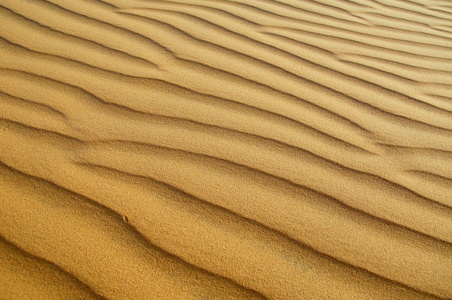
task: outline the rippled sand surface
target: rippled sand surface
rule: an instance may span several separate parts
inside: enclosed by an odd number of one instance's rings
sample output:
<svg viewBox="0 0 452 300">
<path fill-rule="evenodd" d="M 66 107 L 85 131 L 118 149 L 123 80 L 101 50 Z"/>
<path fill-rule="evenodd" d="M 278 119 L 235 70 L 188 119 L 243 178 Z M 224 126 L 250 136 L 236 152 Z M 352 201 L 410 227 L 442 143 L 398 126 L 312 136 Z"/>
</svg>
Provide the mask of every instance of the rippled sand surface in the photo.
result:
<svg viewBox="0 0 452 300">
<path fill-rule="evenodd" d="M 0 0 L 0 299 L 433 299 L 452 298 L 452 1 L 441 0 Z"/>
</svg>

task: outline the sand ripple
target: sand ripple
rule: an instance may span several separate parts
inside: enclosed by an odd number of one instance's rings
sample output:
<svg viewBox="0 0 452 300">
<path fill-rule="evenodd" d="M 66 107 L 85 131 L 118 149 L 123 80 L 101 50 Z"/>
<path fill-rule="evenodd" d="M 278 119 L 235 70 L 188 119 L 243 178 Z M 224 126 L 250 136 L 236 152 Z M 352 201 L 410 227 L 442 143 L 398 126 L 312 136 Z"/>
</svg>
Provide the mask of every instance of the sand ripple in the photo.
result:
<svg viewBox="0 0 452 300">
<path fill-rule="evenodd" d="M 0 297 L 10 299 L 50 298 L 169 299 L 420 299 L 452 298 L 452 5 L 442 0 L 298 0 L 81 0 L 0 0 L 0 145 Z"/>
</svg>

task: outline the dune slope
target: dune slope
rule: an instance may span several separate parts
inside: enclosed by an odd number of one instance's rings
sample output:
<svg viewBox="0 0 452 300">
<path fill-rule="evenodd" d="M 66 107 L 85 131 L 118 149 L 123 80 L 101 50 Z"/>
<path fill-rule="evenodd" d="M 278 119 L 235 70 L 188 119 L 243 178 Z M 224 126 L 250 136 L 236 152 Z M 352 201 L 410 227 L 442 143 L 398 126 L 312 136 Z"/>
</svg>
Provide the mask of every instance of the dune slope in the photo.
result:
<svg viewBox="0 0 452 300">
<path fill-rule="evenodd" d="M 0 297 L 8 299 L 29 298 L 188 299 L 452 299 L 452 5 L 442 0 L 155 0 L 0 0 L 0 282 Z"/>
</svg>

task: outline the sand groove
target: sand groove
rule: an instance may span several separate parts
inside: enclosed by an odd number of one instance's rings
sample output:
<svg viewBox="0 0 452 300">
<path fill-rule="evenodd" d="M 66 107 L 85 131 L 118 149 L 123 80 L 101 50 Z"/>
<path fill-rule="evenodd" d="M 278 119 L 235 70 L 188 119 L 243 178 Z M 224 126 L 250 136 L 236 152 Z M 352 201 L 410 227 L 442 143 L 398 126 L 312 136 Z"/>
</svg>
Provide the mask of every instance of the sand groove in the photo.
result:
<svg viewBox="0 0 452 300">
<path fill-rule="evenodd" d="M 0 292 L 3 298 L 27 299 L 34 298 L 39 298 L 43 299 L 47 298 L 58 299 L 64 298 L 71 299 L 104 299 L 95 294 L 86 286 L 73 277 L 56 266 L 48 262 L 26 253 L 4 239 L 0 237 L 0 250 L 2 254 L 0 257 L 1 262 L 0 266 L 2 275 L 0 278 L 1 284 Z"/>
<path fill-rule="evenodd" d="M 166 1 L 122 0 L 0 0 L 0 97 L 0 287 L 0 298 L 26 298 L 34 288 L 43 297 L 65 298 L 158 299 L 425 299 L 452 298 L 452 12 L 449 2 L 434 0 L 315 0 L 170 0 Z"/>
</svg>

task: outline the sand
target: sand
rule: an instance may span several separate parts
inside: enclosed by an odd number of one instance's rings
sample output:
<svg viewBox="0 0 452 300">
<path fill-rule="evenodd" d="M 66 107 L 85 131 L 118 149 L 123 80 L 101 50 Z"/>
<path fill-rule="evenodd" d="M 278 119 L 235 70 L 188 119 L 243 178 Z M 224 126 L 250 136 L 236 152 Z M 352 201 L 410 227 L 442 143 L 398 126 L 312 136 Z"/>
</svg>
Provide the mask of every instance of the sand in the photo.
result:
<svg viewBox="0 0 452 300">
<path fill-rule="evenodd" d="M 0 0 L 0 299 L 446 299 L 452 299 L 452 2 L 443 0 Z"/>
</svg>

